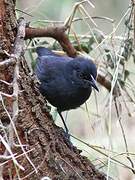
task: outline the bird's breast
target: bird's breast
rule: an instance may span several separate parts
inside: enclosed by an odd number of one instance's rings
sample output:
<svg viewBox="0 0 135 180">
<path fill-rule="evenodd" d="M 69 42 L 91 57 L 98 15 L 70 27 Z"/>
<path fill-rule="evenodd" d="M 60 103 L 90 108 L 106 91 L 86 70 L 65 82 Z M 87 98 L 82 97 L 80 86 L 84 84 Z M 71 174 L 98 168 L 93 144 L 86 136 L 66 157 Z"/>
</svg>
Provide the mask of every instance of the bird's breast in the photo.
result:
<svg viewBox="0 0 135 180">
<path fill-rule="evenodd" d="M 91 88 L 83 88 L 77 87 L 73 80 L 70 85 L 64 84 L 64 82 L 55 83 L 55 87 L 54 85 L 50 83 L 51 84 L 42 84 L 40 90 L 41 88 L 41 93 L 46 96 L 47 99 L 50 103 L 51 104 L 61 111 L 69 110 L 70 109 L 74 109 L 78 107 L 84 103 L 89 97 L 91 93 Z"/>
</svg>

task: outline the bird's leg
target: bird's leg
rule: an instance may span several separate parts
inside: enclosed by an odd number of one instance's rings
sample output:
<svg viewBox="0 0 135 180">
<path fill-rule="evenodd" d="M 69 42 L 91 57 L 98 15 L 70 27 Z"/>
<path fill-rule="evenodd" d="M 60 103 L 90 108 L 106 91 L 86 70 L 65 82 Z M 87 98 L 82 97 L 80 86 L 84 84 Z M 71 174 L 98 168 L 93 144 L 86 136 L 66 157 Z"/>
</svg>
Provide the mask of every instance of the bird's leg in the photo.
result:
<svg viewBox="0 0 135 180">
<path fill-rule="evenodd" d="M 61 118 L 65 128 L 66 132 L 65 135 L 66 133 L 66 139 L 70 140 L 68 141 L 66 141 L 71 149 L 72 148 L 74 147 L 71 141 L 69 131 L 66 124 L 64 119 L 61 113 L 62 112 L 57 110 L 59 115 L 60 115 Z"/>
<path fill-rule="evenodd" d="M 65 128 L 66 132 L 66 133 L 68 136 L 69 138 L 69 131 L 66 124 L 64 119 L 60 111 L 58 111 L 59 114 L 61 118 Z"/>
</svg>

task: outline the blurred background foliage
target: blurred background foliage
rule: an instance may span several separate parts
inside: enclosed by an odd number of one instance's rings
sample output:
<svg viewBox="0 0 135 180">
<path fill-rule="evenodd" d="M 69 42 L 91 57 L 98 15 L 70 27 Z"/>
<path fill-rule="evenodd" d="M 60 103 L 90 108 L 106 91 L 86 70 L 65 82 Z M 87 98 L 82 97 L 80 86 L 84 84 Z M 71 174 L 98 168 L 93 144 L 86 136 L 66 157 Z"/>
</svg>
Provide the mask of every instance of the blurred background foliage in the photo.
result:
<svg viewBox="0 0 135 180">
<path fill-rule="evenodd" d="M 65 20 L 69 15 L 70 14 L 73 7 L 76 2 L 80 2 L 81 1 L 73 0 L 28 0 L 30 1 L 24 0 L 18 0 L 17 3 L 17 8 L 34 16 L 35 17 L 30 17 L 22 13 L 22 16 L 26 17 L 27 20 L 32 21 L 47 19 L 52 20 L 61 21 L 65 21 Z M 123 15 L 129 4 L 129 0 L 106 0 L 108 1 L 100 0 L 94 0 L 90 1 L 95 5 L 96 8 L 95 9 L 87 7 L 87 4 L 85 7 L 88 11 L 91 16 L 105 16 L 109 17 L 117 22 L 118 22 L 121 16 Z M 103 21 L 97 20 L 99 27 L 104 33 L 108 33 L 111 32 L 112 28 L 109 24 Z M 84 27 L 80 26 L 79 27 L 76 31 L 81 32 Z M 119 28 L 117 34 L 121 33 L 122 29 Z"/>
<path fill-rule="evenodd" d="M 76 11 L 75 18 L 81 19 L 72 23 L 69 35 L 71 41 L 76 48 L 84 51 L 93 59 L 97 65 L 99 73 L 103 74 L 104 77 L 109 78 L 111 77 L 111 84 L 118 87 L 119 94 L 115 95 L 99 84 L 100 91 L 98 94 L 93 90 L 91 98 L 86 102 L 88 103 L 75 110 L 63 113 L 71 134 L 89 144 L 85 144 L 72 137 L 72 141 L 78 148 L 82 149 L 82 154 L 86 155 L 94 164 L 97 168 L 106 173 L 108 177 L 113 177 L 114 179 L 127 180 L 131 180 L 135 179 L 133 170 L 134 166 L 135 156 L 134 152 L 135 148 L 134 138 L 135 130 L 135 120 L 134 122 L 135 114 L 135 73 L 134 69 L 135 69 L 133 37 L 133 26 L 132 28 L 133 17 L 131 4 L 129 0 L 91 0 L 95 7 L 95 8 L 84 2 L 83 7 L 90 16 L 86 21 L 86 14 L 82 13 L 82 9 Z M 73 8 L 77 2 L 81 2 L 82 1 L 68 0 L 23 0 L 17 0 L 17 13 L 18 17 L 22 16 L 26 18 L 30 26 L 35 27 L 45 27 L 49 25 L 62 25 L 72 13 Z M 26 44 L 27 50 L 25 55 L 31 70 L 31 74 L 33 72 L 32 68 L 35 63 L 36 55 L 34 50 L 37 46 L 42 45 L 57 50 L 62 50 L 55 40 L 48 38 L 35 38 L 35 39 L 27 42 Z M 59 117 L 54 108 L 51 111 L 56 122 L 59 126 L 63 126 Z M 89 18 L 94 16 L 93 21 Z M 104 16 L 107 18 L 98 18 Z"/>
</svg>

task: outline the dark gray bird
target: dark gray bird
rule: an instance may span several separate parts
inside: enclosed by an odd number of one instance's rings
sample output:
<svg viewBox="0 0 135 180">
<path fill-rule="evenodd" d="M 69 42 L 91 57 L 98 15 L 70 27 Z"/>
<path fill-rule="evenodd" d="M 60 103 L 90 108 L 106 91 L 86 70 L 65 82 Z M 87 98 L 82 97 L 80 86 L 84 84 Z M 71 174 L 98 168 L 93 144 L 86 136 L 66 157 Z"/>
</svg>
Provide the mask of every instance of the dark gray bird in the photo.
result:
<svg viewBox="0 0 135 180">
<path fill-rule="evenodd" d="M 92 60 L 83 57 L 79 57 L 73 58 L 65 56 L 61 56 L 54 53 L 48 49 L 43 47 L 37 47 L 36 51 L 38 55 L 36 67 L 35 71 L 37 76 L 41 83 L 39 88 L 42 95 L 46 97 L 46 98 L 50 103 L 51 104 L 56 107 L 59 114 L 64 124 L 67 133 L 68 133 L 68 129 L 62 116 L 61 113 L 63 111 L 77 108 L 78 107 L 84 103 L 89 97 L 91 93 L 92 89 L 92 87 L 96 89 L 98 91 L 96 84 L 97 69 L 95 65 Z"/>
</svg>

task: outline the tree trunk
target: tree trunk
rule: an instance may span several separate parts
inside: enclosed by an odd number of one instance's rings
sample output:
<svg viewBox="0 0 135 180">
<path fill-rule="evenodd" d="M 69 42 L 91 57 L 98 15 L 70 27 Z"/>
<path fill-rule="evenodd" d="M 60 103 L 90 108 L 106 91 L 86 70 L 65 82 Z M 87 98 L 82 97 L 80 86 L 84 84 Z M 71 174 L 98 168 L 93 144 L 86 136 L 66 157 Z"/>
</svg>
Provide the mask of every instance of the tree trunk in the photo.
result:
<svg viewBox="0 0 135 180">
<path fill-rule="evenodd" d="M 14 63 L 5 68 L 1 69 L 0 74 L 0 97 L 0 121 L 1 119 L 0 133 L 1 139 L 0 154 L 5 156 L 1 159 L 0 157 L 0 177 L 4 179 L 28 179 L 37 180 L 46 177 L 55 180 L 84 179 L 91 180 L 106 179 L 104 175 L 98 171 L 86 157 L 80 155 L 81 151 L 71 145 L 65 134 L 63 129 L 55 125 L 50 114 L 48 112 L 48 108 L 44 99 L 36 86 L 35 77 L 31 77 L 29 74 L 29 70 L 25 61 L 25 58 L 21 55 L 13 58 Z M 0 0 L 0 37 L 1 35 L 0 44 L 0 61 L 3 62 L 8 59 L 12 57 L 7 55 L 12 54 L 14 51 L 15 43 L 15 38 L 17 35 L 17 24 L 15 12 L 15 0 Z M 17 161 L 13 160 L 13 157 L 8 159 L 8 155 L 13 154 Z M 17 73 L 18 69 L 15 63 L 19 63 L 19 77 Z M 8 145 L 4 145 L 4 139 Z M 9 151 L 11 150 L 14 154 Z M 15 131 L 14 124 L 16 128 Z M 15 45 L 19 48 L 19 46 Z"/>
</svg>

